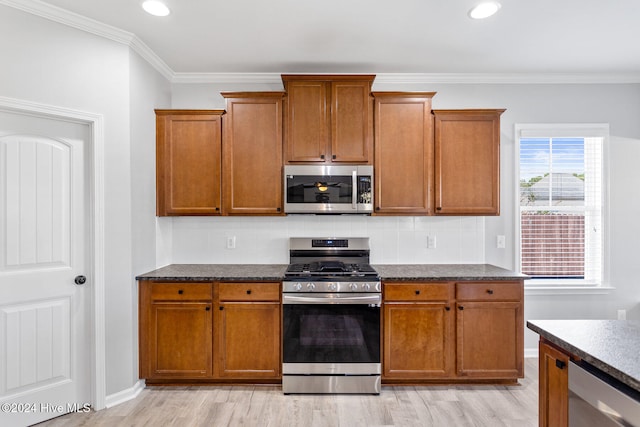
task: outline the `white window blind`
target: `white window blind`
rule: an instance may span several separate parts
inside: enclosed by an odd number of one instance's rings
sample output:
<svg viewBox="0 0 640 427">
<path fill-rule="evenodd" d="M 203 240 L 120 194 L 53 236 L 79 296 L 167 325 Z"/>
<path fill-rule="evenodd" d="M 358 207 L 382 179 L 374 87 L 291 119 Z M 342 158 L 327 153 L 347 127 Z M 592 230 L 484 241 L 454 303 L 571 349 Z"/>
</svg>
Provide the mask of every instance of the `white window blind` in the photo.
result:
<svg viewBox="0 0 640 427">
<path fill-rule="evenodd" d="M 576 127 L 542 128 L 521 128 L 518 133 L 519 157 L 519 230 L 520 234 L 519 257 L 521 271 L 539 283 L 558 284 L 598 285 L 602 283 L 603 271 L 603 149 L 606 131 L 601 128 L 581 129 Z"/>
</svg>

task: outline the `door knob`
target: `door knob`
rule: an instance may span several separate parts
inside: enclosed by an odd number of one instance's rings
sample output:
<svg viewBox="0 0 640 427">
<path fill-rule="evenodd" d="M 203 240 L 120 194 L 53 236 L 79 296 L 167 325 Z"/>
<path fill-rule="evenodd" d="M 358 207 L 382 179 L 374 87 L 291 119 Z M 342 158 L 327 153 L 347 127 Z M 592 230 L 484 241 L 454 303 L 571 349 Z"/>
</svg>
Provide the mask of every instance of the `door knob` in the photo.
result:
<svg viewBox="0 0 640 427">
<path fill-rule="evenodd" d="M 83 275 L 79 275 L 75 277 L 74 281 L 76 285 L 81 285 L 85 284 L 86 280 L 86 277 Z"/>
</svg>

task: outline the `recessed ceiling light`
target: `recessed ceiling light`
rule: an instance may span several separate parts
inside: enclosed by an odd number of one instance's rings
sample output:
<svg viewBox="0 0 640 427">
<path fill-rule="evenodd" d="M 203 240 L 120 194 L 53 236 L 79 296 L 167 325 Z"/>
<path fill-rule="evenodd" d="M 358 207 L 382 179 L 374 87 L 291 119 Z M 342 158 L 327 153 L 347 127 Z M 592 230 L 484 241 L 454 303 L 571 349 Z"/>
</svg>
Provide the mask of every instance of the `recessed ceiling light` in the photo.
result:
<svg viewBox="0 0 640 427">
<path fill-rule="evenodd" d="M 501 4 L 496 1 L 487 1 L 489 2 L 484 2 L 477 5 L 470 10 L 468 14 L 470 18 L 475 19 L 483 19 L 491 16 L 495 14 L 500 8 Z"/>
<path fill-rule="evenodd" d="M 166 16 L 170 14 L 170 10 L 165 4 L 160 1 L 154 0 L 146 0 L 142 5 L 143 9 L 148 13 L 155 16 Z"/>
</svg>

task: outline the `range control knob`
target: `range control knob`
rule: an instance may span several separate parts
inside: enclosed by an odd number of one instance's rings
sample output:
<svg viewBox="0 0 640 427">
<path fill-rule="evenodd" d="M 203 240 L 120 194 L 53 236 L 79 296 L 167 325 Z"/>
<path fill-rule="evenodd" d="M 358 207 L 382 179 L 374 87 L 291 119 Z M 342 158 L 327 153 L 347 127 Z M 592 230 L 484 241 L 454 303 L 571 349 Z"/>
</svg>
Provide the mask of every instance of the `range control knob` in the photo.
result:
<svg viewBox="0 0 640 427">
<path fill-rule="evenodd" d="M 364 291 L 369 291 L 371 289 L 371 285 L 368 283 L 364 283 L 362 287 Z"/>
<path fill-rule="evenodd" d="M 315 288 L 315 284 L 313 283 L 309 283 L 307 284 L 307 288 L 309 291 L 313 291 Z"/>
<path fill-rule="evenodd" d="M 349 287 L 351 291 L 356 291 L 358 288 L 358 284 L 356 283 L 350 283 Z"/>
<path fill-rule="evenodd" d="M 301 283 L 297 283 L 294 285 L 294 289 L 297 291 L 300 291 L 302 289 L 302 285 Z"/>
<path fill-rule="evenodd" d="M 329 283 L 328 288 L 331 291 L 336 291 L 337 289 L 337 284 L 335 283 Z"/>
</svg>

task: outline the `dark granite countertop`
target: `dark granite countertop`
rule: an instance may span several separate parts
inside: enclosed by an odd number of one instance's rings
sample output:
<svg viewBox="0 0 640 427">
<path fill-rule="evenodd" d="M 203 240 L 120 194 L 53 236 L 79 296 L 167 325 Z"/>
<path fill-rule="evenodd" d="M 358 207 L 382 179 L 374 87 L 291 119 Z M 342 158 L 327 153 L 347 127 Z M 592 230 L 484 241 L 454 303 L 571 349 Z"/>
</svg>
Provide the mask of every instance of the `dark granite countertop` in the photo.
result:
<svg viewBox="0 0 640 427">
<path fill-rule="evenodd" d="M 246 281 L 279 281 L 283 279 L 287 265 L 283 264 L 172 264 L 135 277 L 139 280 L 161 280 L 184 281 L 203 280 Z M 434 280 L 463 281 L 486 280 L 517 280 L 526 279 L 527 276 L 502 268 L 487 264 L 386 264 L 384 265 L 373 265 L 383 280 L 404 281 L 425 281 Z"/>
<path fill-rule="evenodd" d="M 160 280 L 183 281 L 195 281 L 199 280 L 206 281 L 282 281 L 287 264 L 172 264 L 135 277 L 138 280 Z"/>
<path fill-rule="evenodd" d="M 632 388 L 640 392 L 640 322 L 620 320 L 531 320 L 527 322 L 527 327 L 557 346 L 576 356 Z"/>
<path fill-rule="evenodd" d="M 383 280 L 406 281 L 425 281 L 434 280 L 463 281 L 488 280 L 497 281 L 520 280 L 527 279 L 528 276 L 495 266 L 488 264 L 386 264 L 382 265 L 373 265 Z"/>
</svg>

